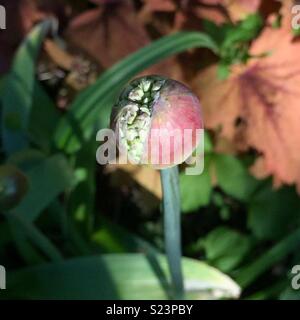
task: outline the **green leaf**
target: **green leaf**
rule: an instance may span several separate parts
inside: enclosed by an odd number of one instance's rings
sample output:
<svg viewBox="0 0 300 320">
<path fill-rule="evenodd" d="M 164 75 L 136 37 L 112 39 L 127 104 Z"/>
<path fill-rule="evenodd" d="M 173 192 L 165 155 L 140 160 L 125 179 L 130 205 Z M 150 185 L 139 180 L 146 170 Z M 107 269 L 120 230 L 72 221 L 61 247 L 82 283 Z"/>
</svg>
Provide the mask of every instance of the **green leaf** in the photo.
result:
<svg viewBox="0 0 300 320">
<path fill-rule="evenodd" d="M 213 265 L 219 269 L 225 272 L 231 271 L 239 264 L 249 251 L 251 248 L 251 242 L 250 238 L 234 230 L 227 227 L 218 227 L 208 234 L 205 239 L 201 241 L 203 247 L 204 247 L 208 261 Z"/>
<path fill-rule="evenodd" d="M 286 288 L 287 289 L 283 291 L 280 296 L 280 300 L 300 300 L 300 289 L 296 290 L 291 287 L 291 284 L 290 287 Z"/>
<path fill-rule="evenodd" d="M 208 132 L 206 131 L 204 131 L 204 152 L 205 154 L 213 152 L 213 143 L 211 138 Z"/>
<path fill-rule="evenodd" d="M 297 229 L 289 235 L 284 238 L 270 249 L 264 253 L 253 262 L 246 266 L 241 269 L 235 278 L 236 280 L 243 288 L 248 286 L 254 281 L 261 275 L 273 266 L 288 256 L 293 252 L 297 252 L 299 250 L 300 236 L 300 229 Z"/>
<path fill-rule="evenodd" d="M 72 186 L 73 180 L 73 175 L 68 163 L 64 156 L 60 155 L 55 155 L 47 159 L 46 159 L 36 166 L 27 172 L 25 172 L 29 180 L 29 189 L 27 194 L 19 206 L 14 209 L 13 212 L 24 217 L 30 221 L 34 221 L 43 210 L 61 193 Z"/>
<path fill-rule="evenodd" d="M 42 154 L 31 150 L 23 150 L 10 158 L 10 161 L 17 164 L 23 169 L 29 180 L 29 190 L 21 203 L 6 215 L 11 228 L 13 239 L 22 258 L 29 264 L 41 261 L 41 258 L 36 249 L 38 249 L 54 262 L 62 259 L 60 252 L 51 242 L 33 223 L 40 213 L 50 205 L 59 194 L 63 192 L 72 185 L 73 178 L 71 170 L 65 158 L 61 155 L 56 155 L 46 159 Z"/>
<path fill-rule="evenodd" d="M 36 264 L 44 262 L 44 258 L 32 244 L 28 240 L 25 230 L 19 227 L 21 226 L 17 223 L 15 219 L 11 218 L 8 217 L 8 222 L 10 229 L 12 237 L 12 239 L 21 258 L 25 261 L 27 265 Z"/>
<path fill-rule="evenodd" d="M 74 167 L 78 168 L 77 169 L 77 175 L 79 170 L 83 170 L 81 173 L 81 179 L 74 189 L 72 191 L 68 200 L 68 208 L 69 214 L 75 221 L 80 223 L 84 228 L 85 233 L 90 234 L 93 228 L 95 216 L 94 212 L 96 185 L 96 164 L 95 157 L 96 143 L 95 139 L 91 139 L 91 141 L 87 141 L 85 144 L 76 155 L 76 161 Z"/>
<path fill-rule="evenodd" d="M 7 222 L 1 222 L 0 225 L 0 247 L 3 247 L 8 244 L 11 240 L 11 233 Z"/>
<path fill-rule="evenodd" d="M 3 76 L 2 74 L 0 77 L 0 97 L 1 97 L 5 88 L 5 84 L 7 79 L 7 76 L 5 75 Z"/>
<path fill-rule="evenodd" d="M 55 132 L 56 128 L 61 116 L 60 113 L 54 103 L 47 94 L 41 85 L 36 81 L 34 87 L 32 106 L 28 127 L 28 133 L 30 140 L 46 152 L 49 152 L 51 149 L 51 144 L 53 141 L 53 133 Z"/>
<path fill-rule="evenodd" d="M 247 42 L 255 38 L 256 37 L 263 26 L 263 21 L 261 16 L 257 14 L 252 14 L 248 16 L 244 19 L 244 20 L 240 22 L 238 26 L 236 26 L 232 25 L 229 29 L 228 28 L 227 35 L 222 46 L 225 49 L 227 49 L 235 45 L 235 44 L 239 44 L 243 42 Z"/>
<path fill-rule="evenodd" d="M 78 258 L 58 263 L 47 264 L 7 273 L 7 289 L 4 293 L 5 297 L 23 299 L 142 299 L 167 299 L 166 282 L 168 275 L 167 259 L 161 255 L 125 254 L 107 254 L 107 255 Z M 186 299 L 207 299 L 227 297 L 234 298 L 239 297 L 240 289 L 229 277 L 202 262 L 183 257 L 183 267 L 185 278 Z"/>
<path fill-rule="evenodd" d="M 7 217 L 11 223 L 11 227 L 14 228 L 16 232 L 22 234 L 24 237 L 23 241 L 26 241 L 25 238 L 29 238 L 32 242 L 38 248 L 47 256 L 53 261 L 58 261 L 62 260 L 62 256 L 59 251 L 41 231 L 34 226 L 34 224 L 29 221 L 23 216 L 11 213 L 7 213 Z"/>
<path fill-rule="evenodd" d="M 211 180 L 209 172 L 209 163 L 207 160 L 205 166 L 203 173 L 200 175 L 186 175 L 184 172 L 180 174 L 180 179 L 181 201 L 181 207 L 183 212 L 185 213 L 194 211 L 201 207 L 209 204 L 212 192 L 212 187 Z"/>
<path fill-rule="evenodd" d="M 246 296 L 245 299 L 250 300 L 271 300 L 278 299 L 278 298 L 286 287 L 287 283 L 287 280 L 284 276 L 283 280 L 281 279 L 270 285 L 262 290 L 255 291 L 252 295 L 251 293 L 250 296 Z"/>
<path fill-rule="evenodd" d="M 120 253 L 137 252 L 144 251 L 145 247 L 144 245 L 145 243 L 142 239 L 135 235 L 131 233 L 119 225 L 117 225 L 105 220 L 105 218 L 101 218 L 101 228 L 93 233 L 91 239 L 94 244 L 104 253 Z"/>
<path fill-rule="evenodd" d="M 300 206 L 299 197 L 294 189 L 285 187 L 276 192 L 272 190 L 272 186 L 269 183 L 268 186 L 255 195 L 249 205 L 248 226 L 257 238 L 265 240 L 272 240 L 277 239 L 289 233 L 295 226 L 299 226 L 300 222 Z"/>
<path fill-rule="evenodd" d="M 3 147 L 6 153 L 10 154 L 27 147 L 28 143 L 27 129 L 31 110 L 35 79 L 35 63 L 42 42 L 52 25 L 52 20 L 48 20 L 35 27 L 28 37 L 25 40 L 17 52 L 13 62 L 13 65 L 5 85 L 5 90 L 2 99 L 2 103 L 3 107 L 2 112 L 2 125 Z"/>
<path fill-rule="evenodd" d="M 27 172 L 34 168 L 36 166 L 40 164 L 44 161 L 46 160 L 46 155 L 42 152 L 36 149 L 25 149 L 21 151 L 13 154 L 9 157 L 8 156 L 7 162 L 17 167 L 22 171 Z"/>
<path fill-rule="evenodd" d="M 235 157 L 228 155 L 216 155 L 214 158 L 214 162 L 216 169 L 217 178 L 218 184 L 225 193 L 234 197 L 239 200 L 247 200 L 253 192 L 259 183 L 248 173 L 247 169 L 240 160 Z"/>
<path fill-rule="evenodd" d="M 90 136 L 94 129 L 95 125 L 100 126 L 96 129 L 101 129 L 109 124 L 109 117 L 113 102 L 121 88 L 134 76 L 148 67 L 172 55 L 177 54 L 191 48 L 204 47 L 217 51 L 216 45 L 207 35 L 197 32 L 181 32 L 179 33 L 167 36 L 160 39 L 132 54 L 115 65 L 100 76 L 96 83 L 80 94 L 71 106 L 67 116 L 61 121 L 55 136 L 55 141 L 58 147 L 63 149 L 69 152 L 73 152 L 79 149 L 81 144 Z"/>
</svg>

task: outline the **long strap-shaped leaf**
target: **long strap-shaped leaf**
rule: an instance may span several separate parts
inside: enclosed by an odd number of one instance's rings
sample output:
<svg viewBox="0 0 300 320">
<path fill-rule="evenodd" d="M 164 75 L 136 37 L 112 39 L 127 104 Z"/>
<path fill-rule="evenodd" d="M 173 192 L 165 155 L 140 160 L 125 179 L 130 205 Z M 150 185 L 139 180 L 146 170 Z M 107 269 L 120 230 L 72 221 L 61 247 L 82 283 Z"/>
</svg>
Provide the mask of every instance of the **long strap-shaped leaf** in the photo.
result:
<svg viewBox="0 0 300 320">
<path fill-rule="evenodd" d="M 25 148 L 28 144 L 27 130 L 32 103 L 35 78 L 35 61 L 39 52 L 41 44 L 43 40 L 52 26 L 53 20 L 46 20 L 34 28 L 18 50 L 14 59 L 11 71 L 5 84 L 2 100 L 2 125 L 3 147 L 6 153 L 10 154 L 21 149 Z"/>
<path fill-rule="evenodd" d="M 178 166 L 161 170 L 161 176 L 163 195 L 164 226 L 164 232 L 166 253 L 171 277 L 171 281 L 172 297 L 176 299 L 183 299 L 184 288 L 181 263 L 181 227 L 180 220 L 181 222 L 180 203 L 179 178 Z"/>
<path fill-rule="evenodd" d="M 205 47 L 217 52 L 217 46 L 210 37 L 202 33 L 196 32 L 182 32 L 164 37 L 156 41 L 134 53 L 115 65 L 104 73 L 96 82 L 96 83 L 80 94 L 71 107 L 68 116 L 62 120 L 56 133 L 56 144 L 67 151 L 72 152 L 77 150 L 80 146 L 80 140 L 87 138 L 93 128 L 93 124 L 97 123 L 97 119 L 100 119 L 100 114 L 108 119 L 111 107 L 111 102 L 122 86 L 131 78 L 148 67 L 170 56 L 184 51 L 191 48 Z M 73 135 L 75 130 L 76 136 Z M 108 123 L 102 124 L 107 125 Z"/>
<path fill-rule="evenodd" d="M 168 274 L 168 268 L 165 256 L 161 255 L 151 255 L 151 263 L 147 254 L 105 254 L 103 255 L 83 257 L 66 260 L 62 262 L 45 264 L 9 272 L 7 279 L 7 286 L 10 290 L 3 290 L 1 297 L 17 299 L 106 299 L 168 299 L 168 295 L 162 284 L 164 280 L 161 275 Z M 186 286 L 186 299 L 193 299 L 237 298 L 241 290 L 228 276 L 202 262 L 193 259 L 183 258 L 182 263 Z M 158 273 L 156 266 L 160 266 L 162 274 Z"/>
<path fill-rule="evenodd" d="M 276 263 L 288 256 L 292 252 L 298 248 L 299 248 L 300 238 L 300 227 L 294 231 L 275 245 L 261 256 L 256 259 L 255 261 L 244 267 L 242 269 L 237 275 L 236 278 L 237 282 L 244 288 L 248 286 L 258 277 L 269 269 Z"/>
</svg>

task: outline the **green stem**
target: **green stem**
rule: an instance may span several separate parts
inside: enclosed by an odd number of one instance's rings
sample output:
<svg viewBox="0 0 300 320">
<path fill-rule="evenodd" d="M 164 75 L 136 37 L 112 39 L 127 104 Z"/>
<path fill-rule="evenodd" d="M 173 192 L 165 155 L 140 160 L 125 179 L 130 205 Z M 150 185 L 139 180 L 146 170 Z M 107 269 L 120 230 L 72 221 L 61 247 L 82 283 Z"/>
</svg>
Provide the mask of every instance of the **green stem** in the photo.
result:
<svg viewBox="0 0 300 320">
<path fill-rule="evenodd" d="M 180 213 L 180 202 L 179 181 L 178 166 L 162 170 L 161 171 L 161 176 L 163 195 L 164 224 L 165 247 L 171 276 L 173 297 L 176 299 L 182 299 L 184 290 L 181 261 L 181 236 Z"/>
</svg>

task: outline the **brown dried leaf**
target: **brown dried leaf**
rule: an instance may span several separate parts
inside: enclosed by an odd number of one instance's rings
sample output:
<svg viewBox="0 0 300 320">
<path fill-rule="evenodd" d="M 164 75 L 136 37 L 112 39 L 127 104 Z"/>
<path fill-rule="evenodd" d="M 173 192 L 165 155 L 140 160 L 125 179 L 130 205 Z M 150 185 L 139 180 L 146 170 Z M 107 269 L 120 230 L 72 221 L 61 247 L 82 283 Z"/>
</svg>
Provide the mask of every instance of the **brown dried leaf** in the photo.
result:
<svg viewBox="0 0 300 320">
<path fill-rule="evenodd" d="M 75 59 L 72 55 L 67 52 L 59 47 L 53 40 L 47 39 L 44 43 L 44 48 L 49 57 L 53 60 L 52 61 L 60 67 L 67 70 L 71 70 L 73 64 Z"/>
<path fill-rule="evenodd" d="M 214 129 L 219 136 L 235 143 L 236 149 L 241 150 L 252 148 L 256 149 L 261 155 L 254 167 L 258 177 L 273 175 L 275 185 L 296 183 L 300 192 L 300 154 L 297 147 L 300 143 L 300 110 L 299 106 L 300 86 L 300 63 L 299 58 L 300 42 L 293 39 L 290 24 L 290 7 L 285 6 L 284 11 L 284 19 L 281 29 L 275 29 L 267 26 L 260 37 L 253 44 L 250 51 L 254 54 L 260 54 L 266 52 L 271 52 L 269 56 L 249 62 L 246 66 L 235 67 L 230 78 L 225 81 L 218 80 L 216 74 L 216 67 L 211 67 L 200 73 L 194 83 L 194 88 L 200 95 L 204 109 L 205 126 Z"/>
<path fill-rule="evenodd" d="M 113 1 L 103 5 L 98 8 L 90 10 L 74 18 L 66 32 L 66 37 L 75 45 L 85 50 L 97 61 L 104 67 L 107 68 L 127 55 L 148 43 L 149 39 L 142 25 L 137 19 L 133 5 L 131 1 Z"/>
<path fill-rule="evenodd" d="M 127 164 L 125 165 L 117 164 L 119 165 L 109 165 L 107 168 L 108 171 L 111 172 L 118 170 L 125 172 L 133 181 L 152 194 L 158 199 L 162 199 L 162 193 L 160 177 L 159 171 L 158 171 L 146 166 L 139 166 Z M 123 182 L 127 184 L 131 182 L 127 181 L 120 181 L 119 179 L 118 183 L 122 184 Z"/>
</svg>

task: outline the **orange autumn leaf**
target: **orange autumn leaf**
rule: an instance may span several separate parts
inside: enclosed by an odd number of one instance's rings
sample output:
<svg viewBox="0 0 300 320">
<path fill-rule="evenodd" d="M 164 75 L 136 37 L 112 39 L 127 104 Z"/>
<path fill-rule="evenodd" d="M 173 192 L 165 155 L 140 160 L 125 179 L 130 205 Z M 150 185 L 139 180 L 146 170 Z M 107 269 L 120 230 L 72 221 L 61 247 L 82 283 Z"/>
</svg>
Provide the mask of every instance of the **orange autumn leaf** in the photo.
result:
<svg viewBox="0 0 300 320">
<path fill-rule="evenodd" d="M 261 177 L 273 175 L 275 185 L 278 186 L 283 183 L 290 184 L 296 184 L 300 193 L 300 154 L 298 146 L 300 145 L 300 106 L 299 102 L 300 92 L 300 62 L 299 58 L 300 42 L 293 39 L 290 23 L 290 7 L 286 6 L 284 10 L 284 17 L 281 29 L 265 28 L 260 36 L 251 47 L 251 54 L 271 53 L 266 57 L 252 60 L 245 66 L 238 66 L 234 68 L 229 79 L 221 81 L 217 79 L 215 66 L 201 72 L 193 84 L 194 88 L 199 94 L 202 100 L 206 128 L 215 129 L 218 136 L 233 142 L 237 150 L 246 150 L 252 148 L 256 149 L 260 155 L 254 165 L 253 170 L 256 175 Z"/>
<path fill-rule="evenodd" d="M 143 24 L 138 17 L 132 1 L 128 0 L 92 0 L 98 7 L 87 11 L 74 18 L 71 22 L 65 33 L 67 40 L 76 47 L 84 50 L 104 68 L 108 68 L 130 54 L 152 42 Z M 161 73 L 180 81 L 182 76 L 181 69 L 175 58 L 171 57 L 145 70 L 145 73 Z"/>
<path fill-rule="evenodd" d="M 67 39 L 73 44 L 83 49 L 88 53 L 105 68 L 109 67 L 131 53 L 144 46 L 149 42 L 149 38 L 142 24 L 138 21 L 133 4 L 130 0 L 120 1 L 98 1 L 92 1 L 100 5 L 99 7 L 87 11 L 74 18 L 71 22 L 66 32 Z"/>
<path fill-rule="evenodd" d="M 149 167 L 145 166 L 139 166 L 128 164 L 116 164 L 107 166 L 106 171 L 110 173 L 117 172 L 115 171 L 120 171 L 128 174 L 129 180 L 133 181 L 150 193 L 158 199 L 161 200 L 162 198 L 162 193 L 160 175 L 159 171 Z M 119 184 L 126 183 L 124 184 L 129 184 L 129 182 L 124 180 L 117 179 Z"/>
</svg>

